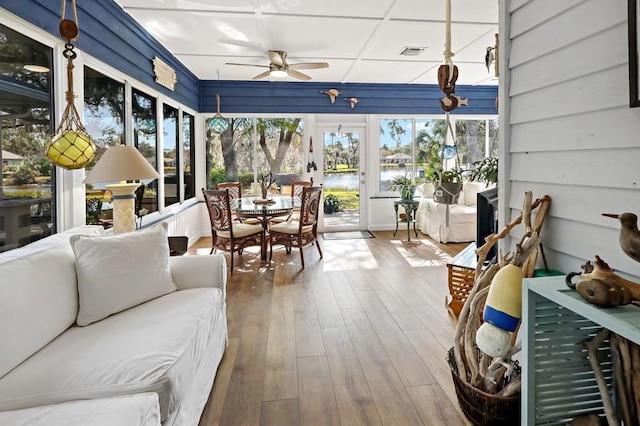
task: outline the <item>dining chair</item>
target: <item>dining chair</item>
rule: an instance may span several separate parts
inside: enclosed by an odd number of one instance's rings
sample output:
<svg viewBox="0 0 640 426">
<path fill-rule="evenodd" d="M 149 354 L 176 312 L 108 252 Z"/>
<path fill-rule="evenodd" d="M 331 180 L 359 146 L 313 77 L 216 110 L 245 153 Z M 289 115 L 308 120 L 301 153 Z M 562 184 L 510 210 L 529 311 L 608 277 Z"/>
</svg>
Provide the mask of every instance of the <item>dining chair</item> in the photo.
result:
<svg viewBox="0 0 640 426">
<path fill-rule="evenodd" d="M 292 200 L 296 198 L 301 199 L 302 193 L 303 188 L 312 186 L 312 181 L 291 181 L 291 194 Z M 279 216 L 272 218 L 269 222 L 269 224 L 272 224 L 284 222 L 290 220 L 298 221 L 300 216 L 300 207 L 294 207 L 293 211 L 289 215 L 285 216 Z"/>
<path fill-rule="evenodd" d="M 322 187 L 302 187 L 302 194 L 299 221 L 290 220 L 270 226 L 269 231 L 270 248 L 269 261 L 271 261 L 274 244 L 283 244 L 289 253 L 292 247 L 298 248 L 300 252 L 301 263 L 303 270 L 305 266 L 304 261 L 303 248 L 315 244 L 319 252 L 320 258 L 324 257 L 317 237 L 317 225 Z"/>
<path fill-rule="evenodd" d="M 223 190 L 228 189 L 229 191 L 230 200 L 242 198 L 242 187 L 241 182 L 237 181 L 232 182 L 220 182 L 215 184 L 215 188 L 218 190 Z M 255 218 L 246 218 L 244 219 L 234 214 L 234 218 L 236 221 L 248 224 L 261 224 L 260 220 Z"/>
<path fill-rule="evenodd" d="M 228 189 L 220 190 L 206 190 L 203 188 L 202 190 L 210 219 L 212 239 L 212 244 L 211 253 L 218 249 L 231 253 L 231 274 L 233 274 L 234 264 L 234 253 L 242 254 L 244 248 L 252 246 L 261 246 L 261 258 L 265 250 L 265 232 L 263 226 L 250 224 L 234 222 L 232 218 L 230 204 L 230 194 Z"/>
</svg>

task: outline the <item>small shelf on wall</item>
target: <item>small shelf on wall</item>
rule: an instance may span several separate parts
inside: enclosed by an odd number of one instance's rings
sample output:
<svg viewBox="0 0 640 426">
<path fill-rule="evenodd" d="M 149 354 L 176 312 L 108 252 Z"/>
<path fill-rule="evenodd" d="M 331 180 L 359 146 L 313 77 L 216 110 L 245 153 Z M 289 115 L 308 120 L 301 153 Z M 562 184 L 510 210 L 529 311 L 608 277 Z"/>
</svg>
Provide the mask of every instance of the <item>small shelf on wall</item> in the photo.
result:
<svg viewBox="0 0 640 426">
<path fill-rule="evenodd" d="M 640 343 L 640 308 L 630 305 L 611 308 L 601 308 L 584 301 L 579 294 L 565 285 L 563 276 L 539 278 L 525 279 L 523 289 L 523 311 L 521 332 L 523 349 L 522 424 L 564 425 L 576 415 L 592 412 L 603 413 L 603 407 L 595 378 L 582 342 L 591 338 L 603 327 L 635 343 Z M 611 386 L 612 373 L 609 348 L 607 343 L 599 352 L 599 360 L 608 385 Z"/>
</svg>

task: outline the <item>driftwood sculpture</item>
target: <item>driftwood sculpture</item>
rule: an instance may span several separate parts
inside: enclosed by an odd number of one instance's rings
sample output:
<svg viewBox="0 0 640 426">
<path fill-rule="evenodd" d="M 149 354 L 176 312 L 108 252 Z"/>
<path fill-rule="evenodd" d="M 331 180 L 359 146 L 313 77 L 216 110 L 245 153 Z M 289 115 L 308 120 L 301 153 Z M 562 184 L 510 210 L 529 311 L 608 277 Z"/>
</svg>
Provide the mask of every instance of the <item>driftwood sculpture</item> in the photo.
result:
<svg viewBox="0 0 640 426">
<path fill-rule="evenodd" d="M 540 229 L 551 200 L 548 196 L 532 201 L 532 195 L 529 191 L 525 196 L 523 209 L 519 216 L 506 225 L 499 233 L 488 236 L 485 240 L 485 244 L 476 250 L 479 258 L 473 287 L 470 292 L 459 317 L 454 338 L 454 354 L 460 378 L 478 389 L 502 396 L 509 396 L 519 393 L 521 384 L 518 377 L 501 390 L 500 383 L 504 375 L 511 372 L 511 357 L 519 351 L 519 346 L 514 346 L 501 357 L 492 358 L 479 351 L 475 343 L 476 334 L 481 325 L 480 314 L 484 307 L 491 283 L 494 277 L 503 266 L 511 264 L 521 267 L 526 261 L 537 249 L 540 239 L 535 229 Z M 484 261 L 491 247 L 502 238 L 506 237 L 510 231 L 524 221 L 525 225 L 525 232 L 513 254 L 500 255 L 500 264 L 491 264 L 483 268 Z M 531 217 L 532 211 L 540 205 L 546 206 L 539 211 L 534 224 L 532 226 Z"/>
</svg>

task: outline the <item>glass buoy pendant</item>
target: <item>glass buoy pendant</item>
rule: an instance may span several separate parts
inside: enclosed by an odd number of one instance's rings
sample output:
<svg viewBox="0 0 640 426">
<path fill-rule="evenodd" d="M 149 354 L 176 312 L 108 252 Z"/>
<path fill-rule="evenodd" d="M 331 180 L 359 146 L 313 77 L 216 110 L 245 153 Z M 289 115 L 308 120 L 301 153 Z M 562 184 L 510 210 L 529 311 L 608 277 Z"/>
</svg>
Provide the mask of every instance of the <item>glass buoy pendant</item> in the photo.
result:
<svg viewBox="0 0 640 426">
<path fill-rule="evenodd" d="M 63 2 L 62 19 L 60 25 L 61 36 L 67 41 L 63 55 L 67 60 L 67 77 L 68 89 L 66 93 L 67 105 L 62 115 L 59 125 L 46 146 L 46 155 L 52 164 L 67 169 L 82 169 L 94 160 L 96 152 L 95 144 L 82 124 L 80 117 L 74 105 L 75 95 L 73 91 L 73 61 L 76 57 L 72 41 L 76 39 L 78 35 L 77 14 L 74 0 L 72 0 L 74 17 L 75 21 L 64 19 L 64 6 L 67 1 Z"/>
<path fill-rule="evenodd" d="M 213 118 L 209 119 L 208 124 L 209 129 L 214 133 L 219 134 L 227 130 L 229 124 L 228 123 L 227 119 L 222 116 L 220 112 L 220 98 L 219 94 L 216 94 L 217 104 L 217 112 Z"/>
<path fill-rule="evenodd" d="M 92 139 L 88 134 L 81 130 L 67 130 L 62 133 L 58 133 L 53 136 L 48 145 L 46 154 L 49 160 L 57 166 L 67 169 L 75 169 L 82 168 L 91 163 L 95 157 L 95 145 Z"/>
<path fill-rule="evenodd" d="M 208 125 L 209 129 L 213 132 L 219 134 L 223 132 L 228 129 L 228 124 L 227 120 L 223 117 L 216 114 L 216 116 L 215 116 L 209 120 Z"/>
</svg>

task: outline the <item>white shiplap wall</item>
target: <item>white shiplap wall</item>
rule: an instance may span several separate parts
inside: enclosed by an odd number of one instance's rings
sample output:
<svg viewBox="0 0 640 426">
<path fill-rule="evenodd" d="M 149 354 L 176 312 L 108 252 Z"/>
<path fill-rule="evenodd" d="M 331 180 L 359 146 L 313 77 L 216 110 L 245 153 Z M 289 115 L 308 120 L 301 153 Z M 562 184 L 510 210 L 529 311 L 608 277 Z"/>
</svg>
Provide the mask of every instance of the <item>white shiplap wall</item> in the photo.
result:
<svg viewBox="0 0 640 426">
<path fill-rule="evenodd" d="M 584 261 L 600 254 L 613 268 L 640 277 L 640 265 L 623 254 L 618 244 L 618 221 L 600 216 L 604 212 L 633 212 L 640 215 L 640 108 L 628 108 L 627 0 L 504 0 L 501 10 L 502 31 L 509 37 L 500 36 L 503 44 L 501 71 L 501 122 L 505 164 L 502 215 L 513 218 L 520 212 L 524 191 L 533 190 L 534 197 L 549 194 L 552 199 L 552 206 L 543 231 L 543 243 L 550 267 L 564 271 L 577 270 Z"/>
</svg>

